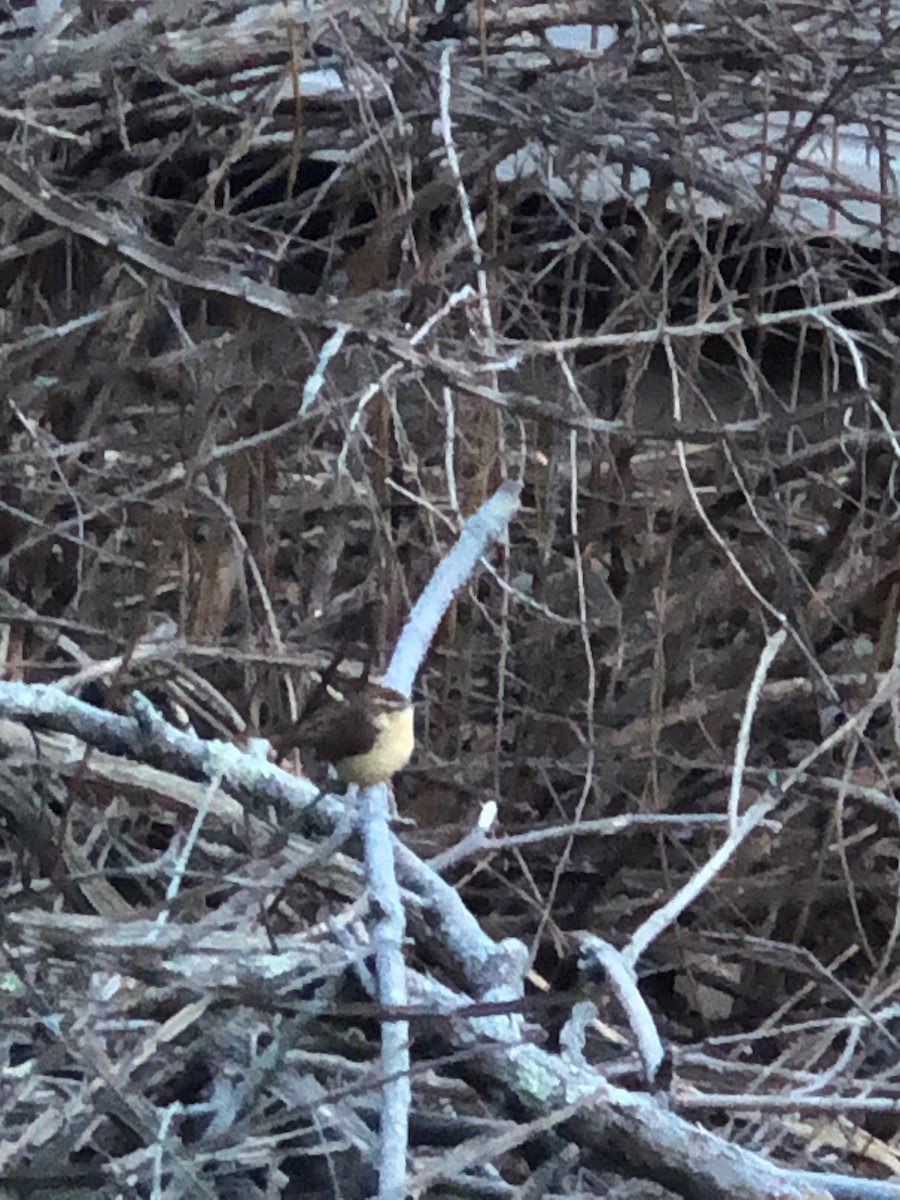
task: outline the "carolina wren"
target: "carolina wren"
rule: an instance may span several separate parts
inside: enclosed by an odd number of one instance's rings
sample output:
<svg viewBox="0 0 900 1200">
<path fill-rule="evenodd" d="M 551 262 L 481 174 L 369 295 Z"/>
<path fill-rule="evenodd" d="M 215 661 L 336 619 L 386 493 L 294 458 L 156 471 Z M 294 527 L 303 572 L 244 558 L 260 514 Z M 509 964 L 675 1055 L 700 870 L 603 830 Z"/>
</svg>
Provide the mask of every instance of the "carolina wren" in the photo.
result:
<svg viewBox="0 0 900 1200">
<path fill-rule="evenodd" d="M 281 742 L 281 749 L 292 747 L 311 748 L 318 758 L 333 764 L 340 779 L 364 787 L 388 781 L 409 762 L 414 748 L 414 717 L 411 699 L 399 691 L 368 681 L 361 689 L 342 691 L 330 684 L 325 684 L 323 701 Z"/>
</svg>

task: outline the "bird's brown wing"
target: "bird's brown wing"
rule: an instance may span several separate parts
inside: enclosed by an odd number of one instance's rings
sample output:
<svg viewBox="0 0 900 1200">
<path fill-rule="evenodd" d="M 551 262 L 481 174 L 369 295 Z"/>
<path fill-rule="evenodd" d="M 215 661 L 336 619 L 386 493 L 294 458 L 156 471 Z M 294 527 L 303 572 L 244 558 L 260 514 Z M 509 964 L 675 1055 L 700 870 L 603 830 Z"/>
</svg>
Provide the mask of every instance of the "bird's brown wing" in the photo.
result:
<svg viewBox="0 0 900 1200">
<path fill-rule="evenodd" d="M 312 748 L 318 757 L 327 762 L 335 763 L 343 759 L 368 753 L 374 746 L 378 731 L 373 718 L 364 703 L 354 698 L 343 702 L 334 702 L 302 723 L 298 729 L 300 740 L 298 744 Z"/>
</svg>

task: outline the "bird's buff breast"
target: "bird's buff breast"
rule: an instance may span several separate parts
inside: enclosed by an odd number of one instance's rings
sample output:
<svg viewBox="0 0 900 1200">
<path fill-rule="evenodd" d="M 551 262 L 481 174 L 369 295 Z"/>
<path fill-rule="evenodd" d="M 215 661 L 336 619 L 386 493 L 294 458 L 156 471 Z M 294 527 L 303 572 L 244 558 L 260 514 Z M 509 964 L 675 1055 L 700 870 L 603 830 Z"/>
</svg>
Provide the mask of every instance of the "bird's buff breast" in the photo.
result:
<svg viewBox="0 0 900 1200">
<path fill-rule="evenodd" d="M 410 759 L 414 748 L 414 718 L 411 706 L 402 711 L 382 713 L 376 718 L 378 732 L 374 747 L 365 754 L 345 757 L 336 764 L 337 774 L 342 781 L 356 783 L 364 787 L 384 781 L 406 766 Z"/>
</svg>

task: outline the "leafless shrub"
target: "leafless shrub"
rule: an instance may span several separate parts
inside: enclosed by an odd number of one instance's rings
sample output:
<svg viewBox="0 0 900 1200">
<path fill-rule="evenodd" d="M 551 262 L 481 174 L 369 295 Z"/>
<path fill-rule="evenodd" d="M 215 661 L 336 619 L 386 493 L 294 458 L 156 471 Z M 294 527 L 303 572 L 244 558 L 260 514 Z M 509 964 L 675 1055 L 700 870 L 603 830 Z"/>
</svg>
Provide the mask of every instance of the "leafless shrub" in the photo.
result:
<svg viewBox="0 0 900 1200">
<path fill-rule="evenodd" d="M 814 1194 L 803 1168 L 897 1174 L 897 662 L 896 409 L 898 14 L 891 4 L 686 2 L 678 5 L 510 4 L 224 3 L 60 2 L 0 15 L 0 454 L 0 551 L 7 679 L 59 685 L 112 711 L 50 720 L 1 703 L 4 719 L 4 1184 L 146 1196 L 369 1195 L 375 1188 L 379 1015 L 369 1005 L 363 880 L 349 824 L 287 825 L 270 792 L 212 787 L 201 765 L 138 754 L 120 712 L 135 687 L 183 707 L 203 737 L 239 738 L 295 719 L 312 672 L 336 656 L 378 668 L 459 523 L 506 477 L 523 480 L 523 508 L 506 551 L 447 617 L 419 686 L 421 749 L 397 790 L 416 827 L 401 831 L 414 996 L 411 1191 L 623 1195 L 622 1155 L 641 1178 L 698 1197 Z M 488 935 L 520 939 L 563 997 L 577 930 L 617 948 L 672 1051 L 671 1113 L 647 1094 L 619 1002 L 596 985 L 602 1027 L 569 1025 L 558 1058 L 549 1014 L 530 1015 L 521 1036 L 552 1039 L 528 1065 L 547 1085 L 541 1100 L 524 1085 L 524 1060 L 484 1049 L 501 1036 L 472 1017 L 423 1018 L 450 995 L 497 999 L 438 920 L 449 896 L 419 876 L 414 853 L 433 855 Z M 886 1186 L 832 1178 L 833 1195 L 896 1195 Z M 702 1115 L 704 1154 L 679 1156 L 678 1139 Z M 474 829 L 485 800 L 499 803 L 498 829 Z M 593 26 L 569 49 L 559 27 L 577 19 Z"/>
</svg>

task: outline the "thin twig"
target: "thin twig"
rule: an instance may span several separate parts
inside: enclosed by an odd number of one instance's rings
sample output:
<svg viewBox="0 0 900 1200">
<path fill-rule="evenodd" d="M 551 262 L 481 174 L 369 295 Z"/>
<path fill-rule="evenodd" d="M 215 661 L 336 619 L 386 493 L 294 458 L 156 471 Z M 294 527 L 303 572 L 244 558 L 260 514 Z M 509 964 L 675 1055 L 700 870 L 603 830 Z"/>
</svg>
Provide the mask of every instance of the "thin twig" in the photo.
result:
<svg viewBox="0 0 900 1200">
<path fill-rule="evenodd" d="M 787 635 L 786 630 L 780 629 L 772 636 L 768 638 L 758 661 L 747 697 L 738 734 L 737 745 L 729 795 L 728 810 L 729 832 L 734 833 L 737 824 L 744 769 L 749 751 L 749 742 L 753 718 L 759 703 L 766 677 L 774 659 L 786 640 Z"/>
</svg>

